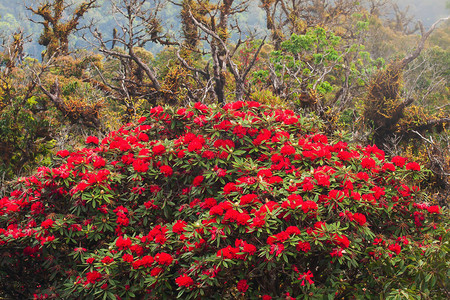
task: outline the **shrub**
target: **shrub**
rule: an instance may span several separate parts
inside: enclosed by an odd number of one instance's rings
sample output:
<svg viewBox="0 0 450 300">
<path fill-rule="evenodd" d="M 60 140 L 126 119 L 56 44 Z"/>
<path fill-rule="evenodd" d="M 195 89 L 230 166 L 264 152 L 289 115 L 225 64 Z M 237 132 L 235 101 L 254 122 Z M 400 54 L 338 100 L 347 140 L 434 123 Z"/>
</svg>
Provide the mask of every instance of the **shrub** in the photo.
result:
<svg viewBox="0 0 450 300">
<path fill-rule="evenodd" d="M 420 166 L 399 157 L 389 161 L 381 150 L 373 146 L 351 146 L 342 141 L 332 142 L 319 132 L 320 124 L 314 120 L 295 115 L 292 111 L 274 109 L 255 102 L 235 102 L 216 109 L 197 103 L 192 108 L 175 110 L 156 107 L 136 125 L 128 124 L 100 141 L 94 137 L 88 138 L 86 148 L 74 152 L 58 151 L 54 168 L 40 167 L 34 176 L 18 179 L 16 190 L 0 201 L 1 289 L 5 296 L 45 298 L 116 299 L 138 298 L 159 299 L 181 297 L 185 299 L 254 298 L 270 299 L 315 298 L 374 298 L 406 295 L 443 297 L 447 291 L 448 245 L 447 218 L 440 207 L 427 204 L 419 187 L 421 176 Z"/>
</svg>

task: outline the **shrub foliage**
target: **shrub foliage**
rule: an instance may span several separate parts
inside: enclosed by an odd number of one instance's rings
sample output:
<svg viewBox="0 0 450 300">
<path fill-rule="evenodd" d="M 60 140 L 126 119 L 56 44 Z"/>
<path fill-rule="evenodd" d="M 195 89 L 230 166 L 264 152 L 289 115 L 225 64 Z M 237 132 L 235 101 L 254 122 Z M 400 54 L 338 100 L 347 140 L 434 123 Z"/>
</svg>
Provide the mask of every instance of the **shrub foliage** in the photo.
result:
<svg viewBox="0 0 450 300">
<path fill-rule="evenodd" d="M 128 124 L 100 141 L 95 137 L 87 138 L 87 147 L 75 152 L 59 151 L 53 168 L 41 167 L 33 176 L 18 179 L 14 192 L 0 200 L 0 288 L 5 296 L 42 298 L 119 299 L 137 298 L 162 299 L 180 297 L 187 299 L 233 299 L 352 298 L 399 297 L 403 295 L 443 297 L 447 291 L 448 232 L 442 208 L 428 204 L 419 187 L 422 173 L 418 164 L 399 156 L 389 159 L 375 146 L 353 146 L 341 141 L 334 141 L 319 133 L 320 125 L 315 119 L 298 116 L 291 111 L 275 109 L 253 102 L 234 102 L 218 108 L 196 103 L 193 107 L 175 110 L 156 107 L 136 125 Z"/>
</svg>

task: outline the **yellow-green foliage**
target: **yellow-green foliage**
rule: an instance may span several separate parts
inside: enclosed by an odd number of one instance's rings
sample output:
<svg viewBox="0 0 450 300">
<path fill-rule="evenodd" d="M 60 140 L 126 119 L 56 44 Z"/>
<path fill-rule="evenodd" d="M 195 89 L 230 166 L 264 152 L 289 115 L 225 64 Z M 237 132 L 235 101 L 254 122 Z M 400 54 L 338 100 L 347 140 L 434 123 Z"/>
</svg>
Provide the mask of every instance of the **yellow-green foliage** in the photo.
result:
<svg viewBox="0 0 450 300">
<path fill-rule="evenodd" d="M 290 106 L 278 96 L 274 95 L 272 91 L 270 90 L 264 89 L 262 90 L 254 91 L 250 96 L 251 100 L 259 102 L 263 104 L 276 106 L 285 107 Z"/>
<path fill-rule="evenodd" d="M 391 118 L 393 113 L 400 103 L 399 94 L 402 81 L 402 71 L 398 63 L 394 62 L 385 69 L 379 71 L 372 80 L 368 87 L 368 93 L 365 101 L 364 110 L 364 114 L 365 120 L 373 122 L 375 127 L 382 126 Z"/>
</svg>

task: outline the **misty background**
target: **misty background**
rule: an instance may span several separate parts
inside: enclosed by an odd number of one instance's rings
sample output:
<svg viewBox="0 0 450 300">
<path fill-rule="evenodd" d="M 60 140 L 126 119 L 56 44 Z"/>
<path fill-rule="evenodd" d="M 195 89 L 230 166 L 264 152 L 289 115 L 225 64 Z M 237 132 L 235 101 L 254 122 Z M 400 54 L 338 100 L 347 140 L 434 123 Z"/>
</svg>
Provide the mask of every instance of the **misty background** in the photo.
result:
<svg viewBox="0 0 450 300">
<path fill-rule="evenodd" d="M 32 13 L 26 9 L 26 6 L 36 7 L 39 1 L 13 0 L 0 0 L 0 36 L 3 41 L 7 41 L 12 34 L 21 28 L 26 35 L 30 37 L 30 41 L 25 46 L 25 52 L 30 56 L 36 58 L 40 58 L 42 52 L 45 48 L 37 43 L 43 27 L 39 23 L 40 19 L 32 16 Z M 450 13 L 450 0 L 392 0 L 402 11 L 406 11 L 408 16 L 412 17 L 413 22 L 422 21 L 426 28 L 440 18 L 445 17 Z M 114 27 L 116 27 L 116 20 L 111 16 L 111 0 L 98 0 L 98 7 L 89 11 L 82 20 L 82 26 L 94 21 L 97 28 L 106 36 L 110 35 Z M 265 17 L 263 11 L 258 6 L 259 1 L 250 1 L 249 12 L 242 14 L 238 19 L 247 26 L 248 31 L 264 33 L 266 31 L 265 24 Z M 180 8 L 172 4 L 168 4 L 160 16 L 163 21 L 163 28 L 169 28 L 171 34 L 175 36 L 180 32 L 179 12 Z M 83 33 L 88 34 L 86 30 L 78 33 L 72 37 L 70 42 L 72 48 L 88 48 L 90 47 L 82 37 Z M 395 14 L 391 6 L 387 6 L 386 12 L 381 12 L 387 18 L 394 18 Z M 150 51 L 155 52 L 161 51 L 161 46 L 148 47 Z M 72 1 L 79 4 L 82 0 L 74 0 Z M 33 18 L 35 22 L 29 20 Z"/>
</svg>

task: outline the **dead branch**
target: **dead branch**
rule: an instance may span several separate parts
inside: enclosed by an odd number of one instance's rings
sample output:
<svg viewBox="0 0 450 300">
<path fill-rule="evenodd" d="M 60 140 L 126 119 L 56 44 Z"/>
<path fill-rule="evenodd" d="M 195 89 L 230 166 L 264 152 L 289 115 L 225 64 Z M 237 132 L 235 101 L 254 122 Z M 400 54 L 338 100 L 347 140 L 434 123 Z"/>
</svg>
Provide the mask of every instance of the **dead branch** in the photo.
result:
<svg viewBox="0 0 450 300">
<path fill-rule="evenodd" d="M 437 20 L 430 28 L 427 32 L 424 32 L 423 24 L 419 23 L 419 24 L 421 31 L 421 38 L 417 45 L 416 49 L 409 55 L 402 59 L 399 64 L 400 68 L 403 69 L 412 61 L 418 57 L 422 51 L 425 45 L 425 43 L 428 38 L 431 34 L 436 28 L 439 23 L 442 22 L 446 21 L 450 19 L 450 15 L 448 17 Z"/>
</svg>

